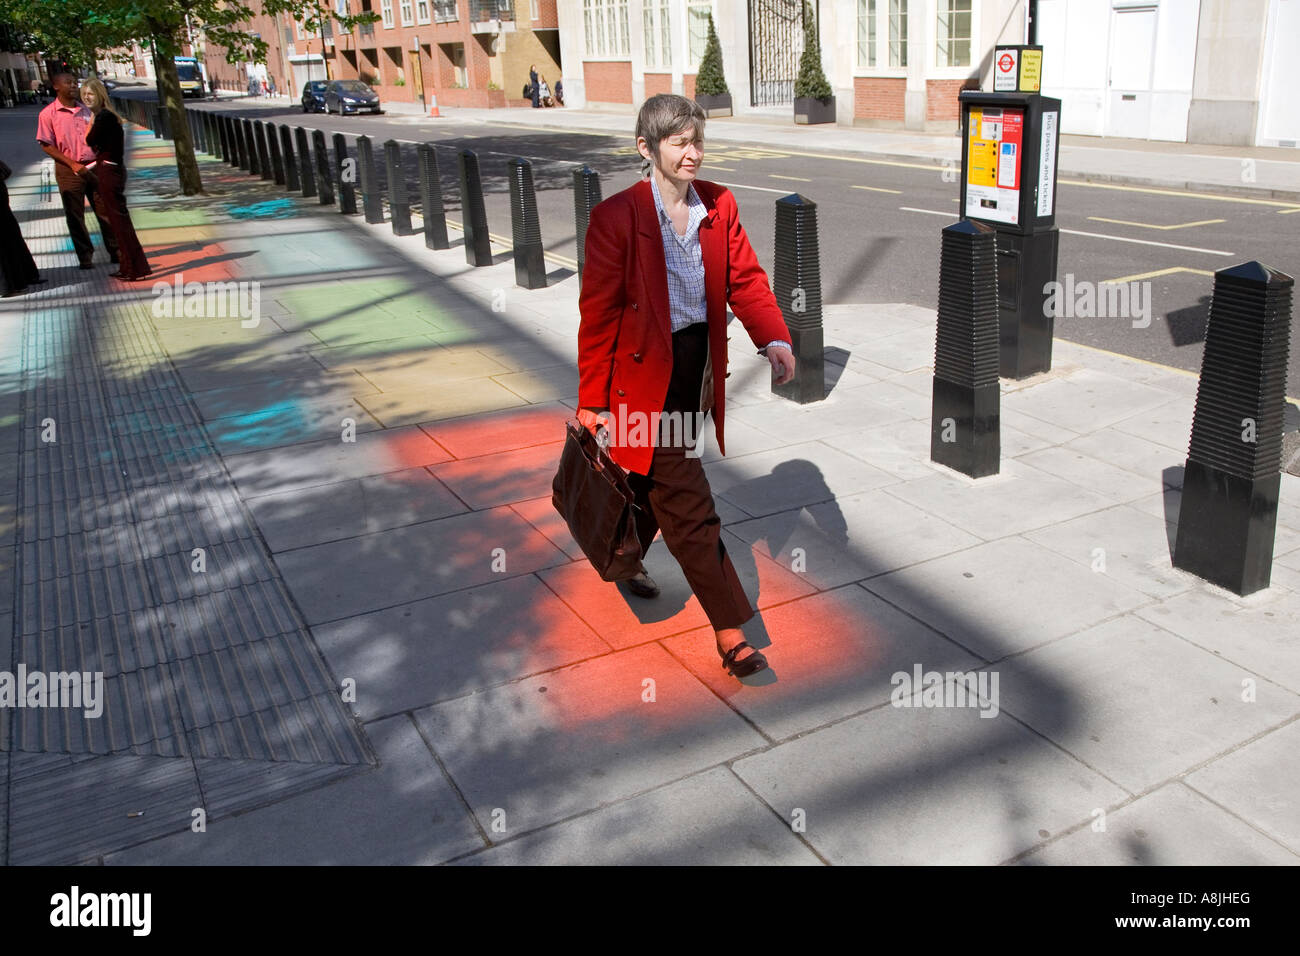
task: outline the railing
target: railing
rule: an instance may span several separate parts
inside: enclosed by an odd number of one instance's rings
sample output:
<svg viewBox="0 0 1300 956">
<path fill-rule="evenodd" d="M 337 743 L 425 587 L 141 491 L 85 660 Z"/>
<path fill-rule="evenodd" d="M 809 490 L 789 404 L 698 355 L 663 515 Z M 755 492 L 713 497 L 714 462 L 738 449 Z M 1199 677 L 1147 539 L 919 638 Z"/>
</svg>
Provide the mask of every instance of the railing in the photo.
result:
<svg viewBox="0 0 1300 956">
<path fill-rule="evenodd" d="M 470 21 L 475 24 L 493 20 L 514 21 L 514 0 L 469 0 Z"/>
</svg>

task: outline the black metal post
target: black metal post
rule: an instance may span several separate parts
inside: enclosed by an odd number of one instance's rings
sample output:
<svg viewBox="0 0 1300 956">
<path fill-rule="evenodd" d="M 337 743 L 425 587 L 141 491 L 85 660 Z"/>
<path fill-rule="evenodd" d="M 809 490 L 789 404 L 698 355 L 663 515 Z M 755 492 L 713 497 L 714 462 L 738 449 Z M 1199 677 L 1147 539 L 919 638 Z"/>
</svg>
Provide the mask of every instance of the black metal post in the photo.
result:
<svg viewBox="0 0 1300 956">
<path fill-rule="evenodd" d="M 387 184 L 392 230 L 395 235 L 403 236 L 411 234 L 410 201 L 402 164 L 400 144 L 390 138 L 384 145 L 387 179 Z"/>
<path fill-rule="evenodd" d="M 266 125 L 263 121 L 259 120 L 255 122 L 256 143 L 259 162 L 259 171 L 261 179 L 267 181 L 272 181 L 274 176 L 271 166 L 266 134 Z"/>
<path fill-rule="evenodd" d="M 240 118 L 235 118 L 234 123 L 237 142 L 238 166 L 240 170 L 247 171 L 250 167 L 250 148 L 249 139 L 246 128 L 246 121 Z"/>
<path fill-rule="evenodd" d="M 583 269 L 585 264 L 585 238 L 592 208 L 603 200 L 599 174 L 589 166 L 585 165 L 574 171 L 575 229 L 577 253 L 579 288 L 581 287 Z"/>
<path fill-rule="evenodd" d="M 441 180 L 437 157 L 436 149 L 432 144 L 424 143 L 418 148 L 422 213 L 425 242 L 427 249 L 446 249 L 450 247 L 441 187 Z"/>
<path fill-rule="evenodd" d="M 355 190 L 356 170 L 356 161 L 348 159 L 346 137 L 341 133 L 334 133 L 333 137 L 335 165 L 340 212 L 344 214 L 355 214 L 357 210 Z"/>
<path fill-rule="evenodd" d="M 228 143 L 227 164 L 236 169 L 239 165 L 239 145 L 237 129 L 233 117 L 223 115 L 222 119 Z"/>
<path fill-rule="evenodd" d="M 312 135 L 316 164 L 316 179 L 320 205 L 332 205 L 334 201 L 333 185 L 328 152 L 323 131 L 318 129 L 313 131 Z"/>
<path fill-rule="evenodd" d="M 280 144 L 280 138 L 277 133 L 277 127 L 269 121 L 266 125 L 266 135 L 271 166 L 271 170 L 274 183 L 278 185 L 285 185 L 285 173 Z"/>
<path fill-rule="evenodd" d="M 380 223 L 384 222 L 381 198 L 379 194 L 372 141 L 368 136 L 362 135 L 357 138 L 357 158 L 361 183 L 364 218 L 367 223 Z"/>
<path fill-rule="evenodd" d="M 287 124 L 280 124 L 280 137 L 285 176 L 285 186 L 288 191 L 296 192 L 300 189 L 299 178 L 299 166 L 294 154 L 293 136 Z"/>
<path fill-rule="evenodd" d="M 474 151 L 466 149 L 459 152 L 458 161 L 464 239 L 467 263 L 477 267 L 493 265 L 478 156 Z"/>
<path fill-rule="evenodd" d="M 531 163 L 526 159 L 513 157 L 508 162 L 512 225 L 512 239 L 516 284 L 527 289 L 546 288 L 547 281 L 543 247 Z"/>
<path fill-rule="evenodd" d="M 299 163 L 299 176 L 301 184 L 301 193 L 304 198 L 316 196 L 317 192 L 314 173 L 312 168 L 310 151 L 305 128 L 296 126 L 294 134 Z"/>
<path fill-rule="evenodd" d="M 228 163 L 231 157 L 232 149 L 229 139 L 228 130 L 223 117 L 219 115 L 213 114 L 212 118 L 220 145 L 220 157 L 222 161 Z"/>
<path fill-rule="evenodd" d="M 786 384 L 772 387 L 773 394 L 804 404 L 823 401 L 825 394 L 823 324 L 816 203 L 796 193 L 776 200 L 774 291 L 792 338 L 791 347 L 796 360 L 795 377 Z"/>
<path fill-rule="evenodd" d="M 991 225 L 965 219 L 942 230 L 937 327 L 932 399 L 931 460 L 976 478 L 999 473 L 1000 466 L 999 314 L 997 270 L 997 232 Z"/>
<path fill-rule="evenodd" d="M 243 119 L 243 125 L 248 155 L 248 170 L 251 175 L 260 176 L 260 164 L 256 142 L 255 131 L 252 119 Z"/>
<path fill-rule="evenodd" d="M 1281 477 L 1283 420 L 1294 278 L 1253 261 L 1216 272 L 1205 341 L 1188 455 L 1184 472 L 1173 564 L 1242 596 L 1269 587 Z"/>
<path fill-rule="evenodd" d="M 163 139 L 163 132 L 162 113 L 159 105 L 153 105 L 151 112 L 151 119 L 152 125 L 151 127 L 156 139 Z"/>
</svg>

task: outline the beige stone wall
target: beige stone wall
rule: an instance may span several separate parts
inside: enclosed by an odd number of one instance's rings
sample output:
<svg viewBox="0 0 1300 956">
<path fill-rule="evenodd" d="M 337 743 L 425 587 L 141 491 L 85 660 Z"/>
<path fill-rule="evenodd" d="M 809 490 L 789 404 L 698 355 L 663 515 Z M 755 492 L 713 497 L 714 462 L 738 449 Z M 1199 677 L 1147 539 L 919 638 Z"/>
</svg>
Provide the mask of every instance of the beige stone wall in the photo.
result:
<svg viewBox="0 0 1300 956">
<path fill-rule="evenodd" d="M 520 30 L 506 35 L 506 50 L 499 54 L 504 91 L 511 100 L 519 98 L 524 84 L 529 82 L 529 65 L 535 63 L 538 73 L 544 75 L 552 91 L 557 78 L 561 77 L 562 73 L 559 65 L 531 30 Z"/>
</svg>

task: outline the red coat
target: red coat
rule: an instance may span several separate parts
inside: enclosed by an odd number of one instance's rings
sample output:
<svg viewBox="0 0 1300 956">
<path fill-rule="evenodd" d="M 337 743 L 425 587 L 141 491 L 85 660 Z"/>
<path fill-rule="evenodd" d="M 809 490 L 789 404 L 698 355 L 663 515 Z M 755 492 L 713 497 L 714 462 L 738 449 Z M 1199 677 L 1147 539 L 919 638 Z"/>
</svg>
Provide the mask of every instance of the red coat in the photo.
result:
<svg viewBox="0 0 1300 956">
<path fill-rule="evenodd" d="M 608 410 L 615 439 L 628 433 L 618 414 L 642 413 L 644 421 L 664 408 L 672 371 L 672 339 L 667 273 L 658 214 L 649 180 L 643 180 L 592 208 L 585 240 L 585 261 L 579 300 L 581 319 L 578 335 L 579 407 Z M 725 455 L 724 432 L 725 377 L 711 374 L 720 359 L 724 372 L 727 366 L 726 308 L 728 303 L 760 353 L 772 340 L 792 341 L 782 313 L 739 219 L 735 198 L 726 187 L 696 179 L 695 188 L 707 211 L 698 231 L 705 274 L 709 352 L 702 385 L 701 410 L 711 410 L 719 451 Z M 650 470 L 654 447 L 640 442 L 634 446 L 610 445 L 610 457 L 624 468 L 644 475 Z"/>
</svg>

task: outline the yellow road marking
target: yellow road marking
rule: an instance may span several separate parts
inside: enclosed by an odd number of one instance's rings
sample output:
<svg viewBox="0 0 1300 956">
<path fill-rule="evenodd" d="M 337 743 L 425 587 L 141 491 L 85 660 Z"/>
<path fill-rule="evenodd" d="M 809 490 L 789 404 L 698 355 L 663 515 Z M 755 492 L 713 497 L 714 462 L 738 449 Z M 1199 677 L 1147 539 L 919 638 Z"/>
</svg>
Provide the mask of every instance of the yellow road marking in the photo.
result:
<svg viewBox="0 0 1300 956">
<path fill-rule="evenodd" d="M 1084 181 L 1060 179 L 1057 185 L 1070 185 L 1106 189 L 1137 192 L 1174 197 L 1199 199 L 1246 204 L 1288 207 L 1295 207 L 1296 203 L 1292 201 L 1257 199 L 1206 193 L 1179 191 L 1146 187 Z"/>
<path fill-rule="evenodd" d="M 1119 284 L 1148 279 L 1173 274 L 1185 272 L 1201 276 L 1211 276 L 1215 274 L 1211 271 L 1196 269 L 1188 267 L 1172 267 L 1164 269 L 1106 280 L 1102 280 L 1101 284 Z"/>
<path fill-rule="evenodd" d="M 1300 212 L 1300 206 L 1286 209 L 1277 210 L 1278 214 L 1289 214 L 1296 213 Z"/>
<path fill-rule="evenodd" d="M 787 180 L 805 182 L 810 182 L 813 180 L 806 178 L 773 174 L 769 174 L 769 178 L 775 178 L 783 180 Z"/>
<path fill-rule="evenodd" d="M 577 269 L 577 261 L 568 257 L 544 249 L 544 256 L 570 268 Z M 513 243 L 510 238 L 489 232 L 489 238 L 494 242 L 504 247 L 508 250 L 513 250 Z M 464 232 L 463 223 L 448 218 L 446 222 L 449 227 Z"/>
<path fill-rule="evenodd" d="M 724 167 L 722 166 L 710 165 L 706 168 L 709 170 L 715 170 L 719 171 L 732 172 L 737 171 L 733 168 Z"/>
<path fill-rule="evenodd" d="M 891 189 L 879 187 L 875 187 L 860 185 L 852 185 L 851 188 L 893 194 L 901 194 L 902 190 Z"/>
<path fill-rule="evenodd" d="M 1088 216 L 1088 220 L 1107 223 L 1162 230 L 1172 230 L 1226 222 L 1226 219 L 1211 219 L 1171 225 L 1162 225 L 1092 216 Z"/>
</svg>

